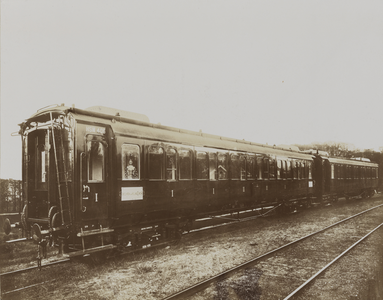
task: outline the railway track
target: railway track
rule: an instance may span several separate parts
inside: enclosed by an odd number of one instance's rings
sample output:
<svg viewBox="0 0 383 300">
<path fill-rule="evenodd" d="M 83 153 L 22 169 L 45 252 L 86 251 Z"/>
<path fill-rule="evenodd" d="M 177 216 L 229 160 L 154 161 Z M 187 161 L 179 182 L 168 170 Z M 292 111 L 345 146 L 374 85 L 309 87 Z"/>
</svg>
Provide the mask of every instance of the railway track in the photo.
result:
<svg viewBox="0 0 383 300">
<path fill-rule="evenodd" d="M 316 237 L 338 226 L 342 226 L 351 220 L 383 207 L 383 204 L 371 208 L 335 223 L 320 230 L 305 236 L 299 239 L 282 246 L 230 269 L 198 283 L 163 299 L 164 300 L 186 299 L 208 288 L 214 283 L 220 282 L 237 274 L 241 271 L 253 267 L 258 264 L 281 253 L 288 251 L 295 247 L 295 248 L 311 238 Z M 298 286 L 294 291 L 286 293 L 286 299 L 290 299 L 300 293 L 328 268 L 346 254 L 353 248 L 368 237 L 371 234 L 377 230 L 383 225 L 382 220 L 380 220 L 380 224 L 372 229 L 367 230 L 370 232 L 355 242 L 334 259 L 323 267 L 308 279 L 300 279 L 303 283 Z M 264 263 L 262 267 L 268 269 L 271 265 L 271 263 Z M 291 261 L 291 257 L 286 259 Z M 279 297 L 273 297 L 277 299 L 280 298 L 280 294 Z M 271 273 L 270 277 L 274 275 Z"/>
<path fill-rule="evenodd" d="M 228 225 L 234 223 L 241 222 L 254 219 L 261 217 L 268 216 L 274 210 L 269 208 L 268 210 L 264 210 L 263 213 L 261 211 L 255 212 L 255 215 L 249 217 L 246 211 L 237 214 L 231 215 L 223 215 L 220 219 L 225 221 L 221 224 L 219 224 L 216 226 L 212 226 L 211 228 Z M 291 245 L 318 233 L 351 219 L 382 206 L 383 205 L 379 205 L 350 217 L 334 224 L 319 231 L 309 235 L 301 239 L 283 246 L 273 251 L 271 251 L 257 258 L 258 261 L 273 255 L 273 252 L 286 248 Z M 49 285 L 52 280 L 43 279 L 41 283 L 32 284 L 14 289 L 13 290 L 3 291 L 2 295 L 7 297 L 16 295 L 20 292 L 45 284 Z M 219 274 L 214 278 L 208 280 L 207 286 L 213 282 L 220 281 L 224 278 L 226 278 L 238 272 L 239 269 L 235 268 L 226 272 Z M 30 271 L 38 269 L 37 265 L 36 267 L 32 267 L 0 274 L 0 278 L 17 274 L 17 273 Z M 65 258 L 65 260 L 53 263 L 42 265 L 42 268 L 61 263 L 67 262 L 70 260 Z M 178 297 L 176 293 L 175 295 L 176 298 L 164 298 L 167 299 L 184 299 L 186 296 L 183 291 Z M 200 228 L 193 232 L 196 232 L 206 229 L 210 228 L 209 226 L 205 228 Z M 189 291 L 188 294 L 193 295 L 196 291 Z M 244 266 L 243 268 L 246 268 L 252 264 L 251 260 L 248 266 Z M 143 249 L 144 250 L 148 250 L 151 248 Z M 198 290 L 202 290 L 201 286 Z"/>
<path fill-rule="evenodd" d="M 182 234 L 191 234 L 202 231 L 216 228 L 218 227 L 230 225 L 234 223 L 240 222 L 244 222 L 252 220 L 261 217 L 269 216 L 278 206 L 260 209 L 256 209 L 243 211 L 239 211 L 234 213 L 229 213 L 217 216 L 214 216 L 198 220 L 197 221 L 197 226 L 191 230 Z M 43 268 L 49 267 L 60 264 L 70 262 L 70 258 L 66 258 L 61 260 L 44 264 L 40 266 L 36 265 L 36 266 L 0 273 L 0 282 L 4 281 L 4 278 L 35 270 L 40 270 Z M 29 285 L 24 287 L 12 290 L 6 291 L 1 290 L 1 295 L 7 295 L 15 293 L 47 283 L 53 280 Z M 150 250 L 150 248 L 145 248 L 119 254 L 126 255 L 143 251 Z M 162 247 L 170 244 L 175 241 L 170 241 L 170 242 L 157 245 L 151 248 Z M 19 242 L 27 240 L 25 239 L 21 239 L 16 241 Z"/>
<path fill-rule="evenodd" d="M 70 259 L 64 259 L 62 260 L 56 261 L 44 264 L 44 265 L 25 268 L 11 271 L 3 273 L 0 274 L 0 295 L 2 296 L 6 296 L 15 293 L 23 291 L 27 289 L 41 285 L 47 283 L 47 281 L 45 281 L 30 285 L 15 289 L 11 290 L 4 290 L 4 282 L 6 277 L 18 276 L 22 273 L 38 270 L 56 265 L 65 263 L 70 262 Z M 55 281 L 55 279 L 48 281 L 51 282 Z"/>
</svg>

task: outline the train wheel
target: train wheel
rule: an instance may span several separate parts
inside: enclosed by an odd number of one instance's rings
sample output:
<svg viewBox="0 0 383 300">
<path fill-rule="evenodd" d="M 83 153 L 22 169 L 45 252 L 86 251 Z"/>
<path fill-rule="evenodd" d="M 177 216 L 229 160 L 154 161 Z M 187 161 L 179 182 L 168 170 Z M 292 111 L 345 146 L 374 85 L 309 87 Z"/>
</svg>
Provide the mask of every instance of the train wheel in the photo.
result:
<svg viewBox="0 0 383 300">
<path fill-rule="evenodd" d="M 41 227 L 36 223 L 35 223 L 32 228 L 32 236 L 33 240 L 37 243 L 41 242 L 42 236 L 41 231 Z"/>
<path fill-rule="evenodd" d="M 11 231 L 11 224 L 9 219 L 7 218 L 4 220 L 3 229 L 6 235 L 9 235 Z"/>
<path fill-rule="evenodd" d="M 48 215 L 49 221 L 48 225 L 50 229 L 53 229 L 54 228 L 53 223 L 53 217 L 57 212 L 58 214 L 58 210 L 57 206 L 52 206 L 49 211 Z"/>
</svg>

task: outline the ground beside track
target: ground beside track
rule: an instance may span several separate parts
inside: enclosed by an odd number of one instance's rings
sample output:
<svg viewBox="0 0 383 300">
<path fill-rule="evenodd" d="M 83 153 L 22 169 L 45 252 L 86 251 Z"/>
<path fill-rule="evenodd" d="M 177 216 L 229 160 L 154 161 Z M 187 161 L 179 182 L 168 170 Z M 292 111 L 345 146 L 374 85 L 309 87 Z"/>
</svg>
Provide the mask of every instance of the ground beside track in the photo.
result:
<svg viewBox="0 0 383 300">
<path fill-rule="evenodd" d="M 264 218 L 185 236 L 180 244 L 163 249 L 128 257 L 112 259 L 100 265 L 84 264 L 67 264 L 25 276 L 23 285 L 29 285 L 28 276 L 41 277 L 45 281 L 55 278 L 55 282 L 46 284 L 42 287 L 29 289 L 23 293 L 9 294 L 5 299 L 159 299 L 259 255 L 370 207 L 383 203 L 383 197 L 379 195 L 368 200 L 347 202 L 342 199 L 334 206 L 309 210 L 288 216 Z M 329 278 L 323 277 L 323 290 L 331 286 L 331 280 L 338 280 L 339 274 L 344 274 L 343 290 L 339 290 L 339 299 L 380 299 L 376 296 L 382 295 L 378 285 L 383 286 L 381 280 L 382 252 L 381 248 L 383 233 L 368 239 L 359 250 L 355 251 L 355 256 L 350 257 L 351 261 L 340 265 L 338 272 L 330 273 Z M 229 288 L 217 285 L 210 293 L 195 299 L 226 299 L 266 299 L 261 296 L 266 294 L 259 284 L 262 280 L 262 272 L 254 270 L 242 276 Z M 308 299 L 338 299 L 326 296 L 338 294 L 331 291 L 318 295 L 314 292 Z M 356 298 L 341 298 L 341 294 Z"/>
</svg>

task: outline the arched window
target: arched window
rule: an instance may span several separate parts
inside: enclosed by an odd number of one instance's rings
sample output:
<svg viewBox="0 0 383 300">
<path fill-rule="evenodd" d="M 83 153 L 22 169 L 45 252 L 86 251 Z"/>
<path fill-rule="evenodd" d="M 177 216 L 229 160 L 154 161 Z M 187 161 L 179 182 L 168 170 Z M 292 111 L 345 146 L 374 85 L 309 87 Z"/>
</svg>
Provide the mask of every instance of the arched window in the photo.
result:
<svg viewBox="0 0 383 300">
<path fill-rule="evenodd" d="M 240 179 L 241 173 L 240 164 L 239 155 L 236 153 L 232 153 L 231 155 L 230 153 L 231 163 L 231 179 Z"/>
<path fill-rule="evenodd" d="M 228 162 L 226 153 L 218 153 L 218 176 L 219 180 L 224 180 L 228 179 Z"/>
<path fill-rule="evenodd" d="M 91 182 L 104 182 L 104 175 L 105 151 L 105 147 L 103 143 L 97 139 L 93 139 L 93 135 L 87 135 L 87 153 L 88 161 L 87 159 L 88 165 L 88 180 Z"/>
<path fill-rule="evenodd" d="M 252 180 L 255 179 L 255 156 L 248 155 L 246 159 L 246 172 L 247 178 L 248 180 Z"/>
<path fill-rule="evenodd" d="M 149 173 L 148 175 L 149 179 L 164 180 L 165 178 L 165 167 L 164 152 L 163 148 L 154 146 L 149 147 Z"/>
<path fill-rule="evenodd" d="M 275 179 L 276 177 L 275 170 L 276 172 L 275 159 L 271 158 L 270 158 L 269 163 L 269 178 L 271 179 Z"/>
<path fill-rule="evenodd" d="M 169 148 L 166 153 L 166 157 L 167 175 L 167 180 L 172 181 L 176 180 L 177 178 L 177 153 L 175 149 Z"/>
<path fill-rule="evenodd" d="M 179 150 L 179 160 L 180 178 L 181 180 L 185 180 L 192 179 L 192 170 L 191 151 L 189 150 Z"/>
<path fill-rule="evenodd" d="M 140 149 L 138 145 L 124 144 L 123 143 L 121 152 L 122 158 L 121 157 L 122 165 L 122 179 L 125 180 L 139 180 L 140 178 Z"/>
<path fill-rule="evenodd" d="M 246 180 L 246 159 L 244 155 L 240 155 L 239 159 L 240 175 L 240 179 L 242 180 Z"/>
<path fill-rule="evenodd" d="M 217 166 L 217 154 L 212 152 L 210 152 L 209 155 L 209 170 L 210 180 L 216 180 L 218 179 Z"/>
<path fill-rule="evenodd" d="M 197 151 L 196 164 L 196 171 L 197 179 L 209 179 L 209 165 L 208 156 L 206 152 Z"/>
</svg>

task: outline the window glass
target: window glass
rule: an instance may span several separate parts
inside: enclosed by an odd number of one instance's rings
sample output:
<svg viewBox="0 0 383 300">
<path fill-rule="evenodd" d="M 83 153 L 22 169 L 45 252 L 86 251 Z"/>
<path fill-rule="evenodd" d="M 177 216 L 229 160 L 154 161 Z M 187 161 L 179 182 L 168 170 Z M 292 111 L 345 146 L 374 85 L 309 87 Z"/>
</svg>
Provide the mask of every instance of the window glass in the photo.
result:
<svg viewBox="0 0 383 300">
<path fill-rule="evenodd" d="M 269 179 L 269 159 L 267 158 L 266 157 L 263 161 L 263 166 L 262 164 L 263 170 L 263 176 L 261 176 L 265 179 Z"/>
<path fill-rule="evenodd" d="M 293 179 L 297 179 L 298 177 L 298 163 L 294 161 L 292 163 L 292 167 Z"/>
<path fill-rule="evenodd" d="M 299 179 L 303 178 L 302 177 L 302 164 L 301 162 L 297 162 L 296 164 L 297 168 L 297 174 L 298 172 L 297 177 Z"/>
<path fill-rule="evenodd" d="M 292 178 L 292 174 L 291 161 L 286 161 L 286 177 L 287 179 L 291 179 Z"/>
<path fill-rule="evenodd" d="M 261 157 L 257 157 L 257 165 L 258 175 L 258 179 L 262 179 L 263 178 L 262 174 L 263 176 L 263 158 Z"/>
<path fill-rule="evenodd" d="M 169 148 L 166 153 L 167 174 L 167 179 L 172 181 L 175 180 L 176 180 L 177 170 L 177 159 L 176 155 L 177 153 L 175 149 Z"/>
<path fill-rule="evenodd" d="M 240 179 L 240 166 L 239 155 L 234 153 L 230 155 L 231 159 L 231 179 Z"/>
<path fill-rule="evenodd" d="M 276 169 L 275 159 L 271 159 L 273 158 L 269 159 L 269 178 L 271 179 L 275 179 L 276 175 L 275 177 Z"/>
<path fill-rule="evenodd" d="M 218 179 L 217 168 L 217 154 L 212 152 L 210 152 L 209 155 L 209 168 L 210 180 L 216 180 Z"/>
<path fill-rule="evenodd" d="M 35 150 L 36 160 L 36 171 L 35 177 L 36 181 L 35 181 L 37 189 L 47 189 L 47 182 L 48 166 L 49 140 L 49 136 L 44 129 L 44 131 L 40 131 L 40 134 L 35 138 L 36 152 Z"/>
<path fill-rule="evenodd" d="M 277 179 L 281 179 L 282 177 L 282 162 L 279 158 L 277 161 Z"/>
<path fill-rule="evenodd" d="M 244 155 L 240 155 L 239 158 L 240 175 L 240 179 L 242 180 L 246 180 L 246 159 Z"/>
<path fill-rule="evenodd" d="M 139 180 L 140 178 L 140 167 L 139 163 L 140 155 L 140 149 L 138 145 L 124 144 L 123 143 L 121 152 L 122 158 L 122 179 L 125 180 Z"/>
<path fill-rule="evenodd" d="M 332 163 L 331 165 L 331 179 L 334 179 L 335 177 L 335 167 Z"/>
<path fill-rule="evenodd" d="M 88 168 L 88 180 L 91 181 L 101 182 L 104 181 L 104 169 L 105 151 L 105 147 L 102 142 L 95 140 L 90 140 L 93 136 L 88 136 L 87 146 Z"/>
<path fill-rule="evenodd" d="M 161 180 L 165 179 L 165 173 L 164 175 L 165 166 L 164 153 L 163 148 L 153 146 L 149 148 L 149 179 L 157 179 Z"/>
<path fill-rule="evenodd" d="M 228 179 L 228 164 L 227 155 L 224 153 L 218 153 L 218 172 L 219 180 L 224 180 Z"/>
<path fill-rule="evenodd" d="M 208 157 L 206 152 L 197 152 L 196 167 L 197 179 L 208 179 L 209 177 L 209 176 L 208 169 L 209 171 L 208 165 L 209 167 L 208 161 Z"/>
<path fill-rule="evenodd" d="M 191 155 L 191 151 L 189 150 L 180 150 L 179 153 L 179 162 L 180 174 L 180 178 L 181 180 L 192 179 L 192 170 Z"/>
<path fill-rule="evenodd" d="M 256 157 L 248 155 L 247 157 L 246 164 L 246 171 L 247 179 L 249 180 L 254 179 L 255 175 L 254 177 L 255 158 Z"/>
<path fill-rule="evenodd" d="M 307 162 L 308 168 L 308 179 L 312 179 L 312 163 L 311 162 Z"/>
<path fill-rule="evenodd" d="M 281 173 L 282 171 L 281 177 L 285 179 L 287 178 L 287 161 L 282 161 L 282 168 Z"/>
<path fill-rule="evenodd" d="M 301 179 L 305 179 L 306 177 L 306 164 L 307 163 L 303 162 L 301 164 Z"/>
</svg>

